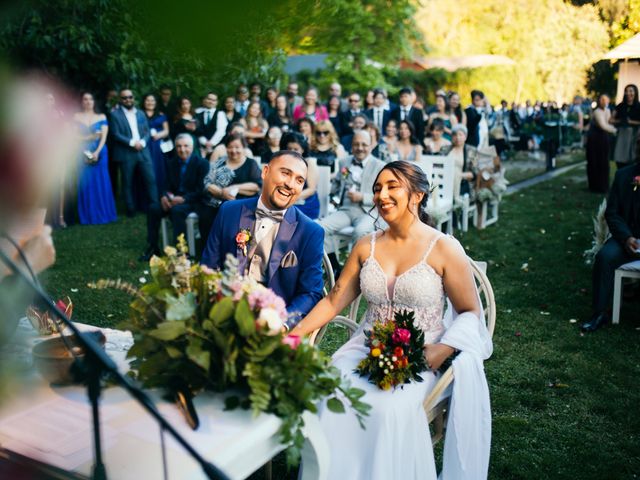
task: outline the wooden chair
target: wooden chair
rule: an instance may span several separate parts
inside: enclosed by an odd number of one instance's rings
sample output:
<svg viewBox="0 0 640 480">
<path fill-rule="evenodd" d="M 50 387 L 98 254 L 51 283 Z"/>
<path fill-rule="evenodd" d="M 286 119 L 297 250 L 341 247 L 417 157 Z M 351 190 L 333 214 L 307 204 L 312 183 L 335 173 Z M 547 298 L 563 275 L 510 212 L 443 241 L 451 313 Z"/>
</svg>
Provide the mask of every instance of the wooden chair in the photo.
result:
<svg viewBox="0 0 640 480">
<path fill-rule="evenodd" d="M 199 218 L 196 212 L 191 212 L 186 219 L 186 235 L 185 235 L 187 243 L 189 255 L 192 257 L 196 257 L 196 239 L 200 237 L 200 233 L 198 227 L 198 222 Z M 163 251 L 166 246 L 170 244 L 169 230 L 170 222 L 167 217 L 163 217 L 161 221 L 161 232 Z"/>
<path fill-rule="evenodd" d="M 434 445 L 443 438 L 446 424 L 446 416 L 449 404 L 451 390 L 450 387 L 454 379 L 453 371 L 453 367 L 449 367 L 440 378 L 423 403 L 423 407 L 427 416 L 429 424 L 433 424 L 432 442 Z M 489 333 L 492 337 L 494 332 L 496 319 L 496 310 L 495 299 L 492 287 L 485 273 L 486 269 L 486 262 L 476 262 L 469 258 L 482 304 Z"/>
<path fill-rule="evenodd" d="M 613 307 L 612 314 L 612 324 L 619 324 L 620 318 L 620 312 L 622 296 L 622 288 L 623 278 L 631 278 L 640 279 L 640 261 L 633 261 L 620 266 L 615 270 L 614 281 Z"/>
<path fill-rule="evenodd" d="M 427 206 L 427 211 L 435 217 L 438 230 L 444 231 L 443 227 L 446 223 L 446 233 L 452 234 L 453 216 L 453 206 L 454 168 L 454 164 L 453 160 L 443 156 L 423 156 L 423 161 L 430 161 L 432 165 L 432 177 L 431 177 L 433 192 L 429 199 Z"/>
<path fill-rule="evenodd" d="M 318 174 L 317 192 L 320 204 L 320 219 L 326 216 L 328 212 L 328 208 L 331 191 L 331 167 L 327 166 L 317 166 Z"/>
<path fill-rule="evenodd" d="M 446 415 L 450 397 L 450 386 L 453 381 L 453 370 L 451 366 L 440 378 L 432 390 L 427 396 L 423 403 L 429 424 L 434 426 L 431 443 L 435 444 L 443 437 L 446 423 Z M 485 273 L 486 269 L 486 262 L 476 262 L 469 258 L 483 308 L 489 332 L 492 337 L 495 328 L 496 316 L 496 310 L 495 299 L 492 287 Z M 357 316 L 361 295 L 351 304 L 348 316 L 338 315 L 329 324 L 338 325 L 346 328 L 350 337 L 359 328 Z M 326 325 L 310 335 L 310 344 L 317 344 L 321 341 L 327 327 Z"/>
</svg>

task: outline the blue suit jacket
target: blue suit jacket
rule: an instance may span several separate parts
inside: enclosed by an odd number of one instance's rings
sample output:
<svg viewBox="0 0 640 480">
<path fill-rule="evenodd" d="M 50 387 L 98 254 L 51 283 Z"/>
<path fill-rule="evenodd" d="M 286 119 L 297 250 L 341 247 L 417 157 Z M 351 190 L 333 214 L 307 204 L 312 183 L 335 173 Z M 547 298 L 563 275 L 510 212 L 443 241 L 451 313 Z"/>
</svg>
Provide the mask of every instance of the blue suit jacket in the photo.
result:
<svg viewBox="0 0 640 480">
<path fill-rule="evenodd" d="M 129 145 L 132 138 L 132 134 L 131 129 L 121 106 L 119 106 L 112 111 L 109 120 L 109 134 L 113 140 L 112 145 L 112 154 L 114 161 L 119 162 L 136 161 L 140 159 L 151 162 L 149 145 L 150 141 L 150 131 L 147 119 L 142 111 L 138 109 L 136 115 L 140 139 L 145 141 L 146 147 L 139 152 Z"/>
<path fill-rule="evenodd" d="M 268 282 L 267 286 L 284 299 L 289 313 L 294 314 L 288 324 L 293 326 L 314 307 L 321 298 L 323 293 L 322 267 L 324 232 L 322 228 L 294 207 L 290 207 L 286 212 L 275 239 L 267 271 Z M 238 258 L 240 271 L 244 272 L 248 261 L 234 239 L 241 229 L 251 230 L 255 222 L 255 213 L 258 197 L 248 199 L 224 202 L 221 206 L 209 236 L 202 258 L 202 263 L 212 268 L 222 268 L 226 257 L 230 253 Z M 292 250 L 297 258 L 298 264 L 283 269 L 281 262 L 285 254 Z"/>
</svg>

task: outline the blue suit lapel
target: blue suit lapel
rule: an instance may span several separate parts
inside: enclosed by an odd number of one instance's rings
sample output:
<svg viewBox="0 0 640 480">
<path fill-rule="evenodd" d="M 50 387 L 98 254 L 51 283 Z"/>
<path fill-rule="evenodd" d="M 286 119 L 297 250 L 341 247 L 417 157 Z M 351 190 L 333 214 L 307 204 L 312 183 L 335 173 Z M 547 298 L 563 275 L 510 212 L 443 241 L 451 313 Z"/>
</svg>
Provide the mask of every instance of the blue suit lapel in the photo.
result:
<svg viewBox="0 0 640 480">
<path fill-rule="evenodd" d="M 298 223 L 297 218 L 296 208 L 292 206 L 293 207 L 289 207 L 280 225 L 272 250 L 268 267 L 267 274 L 270 283 L 273 276 L 279 267 L 281 261 L 288 248 L 288 245 L 296 229 Z"/>
<path fill-rule="evenodd" d="M 255 223 L 255 211 L 257 204 L 257 197 L 254 201 L 248 202 L 242 206 L 239 222 L 238 232 L 233 232 L 233 240 L 235 244 L 235 236 L 239 231 L 247 229 L 253 236 L 253 227 Z M 247 258 L 244 254 L 243 250 L 236 245 L 236 256 L 239 261 L 239 270 L 241 273 L 245 272 L 247 260 Z"/>
</svg>

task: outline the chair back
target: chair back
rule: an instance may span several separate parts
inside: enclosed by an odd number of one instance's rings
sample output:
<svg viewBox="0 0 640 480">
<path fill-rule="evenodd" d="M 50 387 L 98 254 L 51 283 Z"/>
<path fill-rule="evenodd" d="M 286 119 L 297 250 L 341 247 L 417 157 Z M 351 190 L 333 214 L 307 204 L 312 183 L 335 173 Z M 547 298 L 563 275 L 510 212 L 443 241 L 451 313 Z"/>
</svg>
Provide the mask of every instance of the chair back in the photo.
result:
<svg viewBox="0 0 640 480">
<path fill-rule="evenodd" d="M 437 156 L 427 155 L 423 155 L 415 160 L 416 165 L 420 167 L 427 177 L 427 178 L 429 180 L 430 186 L 432 182 L 433 170 L 433 158 L 438 158 Z"/>
<path fill-rule="evenodd" d="M 317 192 L 320 204 L 320 218 L 327 216 L 331 186 L 331 167 L 327 166 L 317 166 L 318 175 Z"/>
<path fill-rule="evenodd" d="M 431 185 L 434 190 L 429 199 L 428 207 L 449 208 L 453 206 L 454 176 L 454 159 L 444 156 L 434 156 L 424 155 L 422 161 L 430 161 L 432 168 Z"/>
</svg>

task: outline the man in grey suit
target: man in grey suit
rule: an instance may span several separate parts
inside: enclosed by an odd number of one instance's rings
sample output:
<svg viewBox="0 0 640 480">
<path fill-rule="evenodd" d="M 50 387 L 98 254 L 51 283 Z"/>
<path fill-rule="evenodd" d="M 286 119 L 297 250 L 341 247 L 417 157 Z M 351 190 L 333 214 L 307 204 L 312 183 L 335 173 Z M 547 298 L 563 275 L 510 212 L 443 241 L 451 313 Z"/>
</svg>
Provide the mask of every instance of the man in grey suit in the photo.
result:
<svg viewBox="0 0 640 480">
<path fill-rule="evenodd" d="M 109 120 L 110 124 L 109 128 L 113 141 L 113 160 L 119 163 L 122 174 L 122 189 L 128 216 L 132 217 L 135 213 L 135 208 L 132 191 L 132 180 L 136 167 L 140 170 L 144 184 L 145 192 L 151 206 L 158 202 L 157 187 L 148 144 L 150 137 L 148 122 L 143 112 L 136 109 L 134 105 L 134 97 L 131 89 L 121 89 L 120 94 L 120 105 L 112 111 Z"/>
<path fill-rule="evenodd" d="M 349 225 L 354 227 L 353 238 L 357 240 L 363 236 L 375 230 L 375 215 L 368 215 L 373 206 L 373 188 L 375 179 L 386 163 L 371 155 L 372 145 L 371 137 L 365 129 L 353 133 L 352 148 L 353 155 L 340 161 L 340 171 L 337 176 L 333 191 L 332 202 L 338 206 L 338 210 L 319 221 L 325 232 L 324 247 L 336 272 L 341 268 L 336 256 L 334 235 Z M 379 225 L 384 226 L 383 221 L 379 219 Z"/>
</svg>

